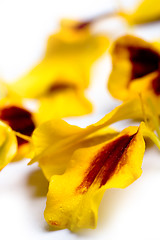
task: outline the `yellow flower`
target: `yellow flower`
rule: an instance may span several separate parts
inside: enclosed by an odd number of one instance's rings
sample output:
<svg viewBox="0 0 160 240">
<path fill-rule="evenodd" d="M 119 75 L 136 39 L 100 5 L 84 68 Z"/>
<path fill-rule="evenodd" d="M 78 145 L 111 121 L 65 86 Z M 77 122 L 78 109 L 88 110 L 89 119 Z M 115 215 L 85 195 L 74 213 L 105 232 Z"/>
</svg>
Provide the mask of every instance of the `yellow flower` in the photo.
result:
<svg viewBox="0 0 160 240">
<path fill-rule="evenodd" d="M 130 24 L 142 24 L 148 22 L 155 21 L 160 19 L 160 7 L 159 0 L 141 0 L 139 5 L 130 13 L 125 15 L 126 19 L 128 20 Z"/>
<path fill-rule="evenodd" d="M 47 222 L 56 229 L 62 229 L 67 228 L 72 231 L 76 231 L 82 228 L 95 228 L 97 223 L 98 209 L 100 202 L 106 189 L 113 188 L 125 188 L 141 176 L 142 171 L 141 169 L 145 146 L 143 135 L 143 123 L 139 128 L 135 127 L 130 127 L 125 129 L 117 136 L 110 140 L 106 140 L 101 143 L 96 143 L 95 145 L 83 148 L 80 148 L 74 152 L 67 168 L 63 175 L 56 175 L 51 177 L 47 199 L 46 207 L 44 215 Z"/>
<path fill-rule="evenodd" d="M 140 93 L 144 95 L 149 92 L 151 92 L 150 96 L 154 95 L 158 97 L 159 93 L 159 70 L 160 54 L 157 47 L 137 37 L 127 35 L 119 38 L 114 44 L 112 50 L 112 62 L 113 66 L 112 71 L 109 78 L 108 84 L 108 88 L 113 97 L 122 100 L 127 100 L 127 99 L 135 96 L 135 94 Z"/>
<path fill-rule="evenodd" d="M 38 161 L 39 165 L 47 179 L 50 180 L 51 177 L 56 174 L 63 174 L 67 167 L 71 157 L 74 151 L 78 148 L 87 146 L 83 144 L 88 144 L 89 138 L 92 143 L 97 136 L 97 142 L 100 141 L 99 137 L 103 139 L 105 134 L 108 138 L 109 131 L 114 132 L 106 127 L 118 121 L 126 119 L 144 119 L 144 110 L 141 104 L 140 98 L 136 98 L 126 102 L 116 108 L 108 114 L 98 122 L 89 126 L 85 128 L 81 128 L 76 126 L 68 125 L 65 121 L 61 120 L 52 120 L 42 124 L 33 132 L 32 139 L 33 147 L 34 151 L 34 155 L 30 163 L 30 164 Z M 148 108 L 146 104 L 145 109 L 145 115 L 148 121 L 148 123 L 151 129 L 157 129 L 157 123 L 153 118 L 153 114 L 149 107 Z M 157 145 L 157 141 L 153 132 L 152 139 Z"/>
<path fill-rule="evenodd" d="M 35 98 L 43 96 L 52 88 L 57 85 L 74 86 L 83 89 L 87 87 L 89 83 L 90 69 L 95 60 L 99 58 L 106 50 L 108 46 L 108 39 L 104 35 L 96 34 L 91 33 L 90 30 L 85 28 L 79 29 L 76 28 L 78 22 L 70 21 L 61 21 L 61 29 L 56 33 L 50 36 L 48 40 L 46 52 L 44 57 L 42 61 L 34 68 L 27 74 L 21 78 L 12 85 L 16 92 L 23 97 L 31 98 Z"/>
<path fill-rule="evenodd" d="M 0 137 L 1 135 L 0 142 L 0 170 L 2 170 L 6 165 L 12 161 L 15 156 L 17 152 L 17 140 L 14 133 L 10 127 L 1 121 L 0 122 Z"/>
</svg>

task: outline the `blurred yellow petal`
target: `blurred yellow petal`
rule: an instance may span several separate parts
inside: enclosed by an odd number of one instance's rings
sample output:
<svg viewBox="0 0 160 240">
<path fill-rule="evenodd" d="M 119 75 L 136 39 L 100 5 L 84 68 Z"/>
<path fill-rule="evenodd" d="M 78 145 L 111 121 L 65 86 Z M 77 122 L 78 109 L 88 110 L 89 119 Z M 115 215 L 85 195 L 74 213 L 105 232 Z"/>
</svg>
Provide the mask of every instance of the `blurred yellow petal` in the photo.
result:
<svg viewBox="0 0 160 240">
<path fill-rule="evenodd" d="M 130 24 L 141 24 L 153 21 L 160 20 L 160 7 L 159 0 L 141 0 L 139 4 L 133 12 L 127 15 L 126 14 L 127 20 L 128 20 Z"/>
<path fill-rule="evenodd" d="M 5 83 L 5 81 L 4 83 L 1 79 L 0 81 L 0 100 L 8 96 L 9 92 L 8 94 L 8 88 Z"/>
<path fill-rule="evenodd" d="M 159 53 L 160 53 L 160 39 L 156 39 L 158 40 L 153 41 L 153 44 L 155 48 L 156 48 Z"/>
<path fill-rule="evenodd" d="M 36 66 L 27 74 L 12 84 L 12 88 L 22 97 L 35 98 L 40 97 L 46 94 L 50 88 L 51 88 L 55 85 L 69 85 L 78 87 L 83 89 L 87 87 L 89 83 L 90 74 L 90 70 L 93 63 L 97 59 L 105 52 L 107 48 L 109 43 L 107 38 L 103 35 L 98 34 L 94 34 L 89 31 L 78 29 L 73 28 L 72 23 L 71 26 L 61 22 L 61 28 L 59 32 L 54 34 L 50 36 L 48 40 L 46 52 L 44 57 L 42 61 Z"/>
<path fill-rule="evenodd" d="M 59 85 L 76 86 L 83 89 L 89 81 L 89 72 L 85 71 L 86 72 L 82 72 L 81 63 L 78 64 L 73 61 L 72 64 L 68 58 L 68 61 L 62 57 L 63 58 L 59 58 L 55 57 L 49 58 L 43 60 L 34 68 L 27 74 L 23 77 L 15 82 L 13 82 L 12 87 L 20 96 L 28 98 L 38 98 L 42 96 L 47 95 L 51 88 L 52 89 L 54 86 Z"/>
<path fill-rule="evenodd" d="M 62 86 L 46 97 L 41 98 L 39 108 L 35 116 L 39 124 L 46 121 L 56 118 L 62 118 L 72 116 L 78 116 L 90 113 L 92 110 L 92 106 L 90 102 L 86 99 L 83 93 L 84 92 L 77 89 L 78 90 L 75 90 L 71 88 L 64 88 L 63 90 L 63 86 Z"/>
<path fill-rule="evenodd" d="M 50 183 L 46 207 L 44 215 L 47 222 L 56 229 L 62 229 L 67 228 L 73 231 L 83 228 L 95 228 L 97 223 L 98 209 L 101 200 L 106 189 L 113 188 L 125 188 L 137 179 L 142 173 L 141 167 L 145 146 L 141 129 L 137 129 L 137 127 L 131 127 L 126 129 L 117 137 L 109 141 L 107 141 L 101 144 L 90 147 L 78 149 L 73 155 L 69 165 L 65 173 L 62 175 L 52 176 Z"/>
<path fill-rule="evenodd" d="M 138 92 L 143 94 L 143 96 L 147 96 L 150 95 L 153 100 L 154 97 L 157 101 L 157 103 L 159 106 L 160 96 L 160 70 L 153 73 L 147 75 L 137 80 L 135 80 L 130 84 L 129 91 L 132 92 L 136 93 Z M 158 106 L 158 113 L 159 112 L 160 114 L 160 110 Z"/>
<path fill-rule="evenodd" d="M 14 89 L 8 84 L 4 81 L 0 79 L 0 104 L 4 101 L 5 103 L 6 99 L 10 99 L 14 102 L 19 103 L 17 102 L 21 101 L 21 99 L 19 95 L 15 93 Z"/>
<path fill-rule="evenodd" d="M 114 44 L 112 50 L 112 65 L 113 63 L 112 71 L 109 78 L 108 84 L 108 88 L 113 97 L 117 98 L 121 100 L 125 100 L 135 95 L 135 91 L 131 92 L 130 85 L 135 81 L 140 82 L 139 79 L 159 70 L 160 55 L 156 48 L 152 44 L 133 36 L 127 35 L 119 38 Z M 140 91 L 139 87 L 137 87 L 137 93 L 141 92 Z"/>
<path fill-rule="evenodd" d="M 160 56 L 158 46 L 158 44 L 154 43 L 152 44 L 133 36 L 127 35 L 118 39 L 113 46 L 112 53 L 113 68 L 109 78 L 108 84 L 108 88 L 113 97 L 117 98 L 124 101 L 131 102 L 127 100 L 131 98 L 131 101 L 135 101 L 134 105 L 136 110 L 136 102 L 138 97 L 142 99 L 139 105 L 144 105 L 146 110 L 146 115 L 149 114 L 149 124 L 153 130 L 155 129 L 160 138 L 159 119 L 158 115 L 160 114 L 159 103 L 160 105 L 160 68 L 159 70 Z M 139 116 L 141 120 L 145 118 L 145 114 L 143 110 L 142 118 Z M 127 108 L 123 110 L 127 113 Z M 135 111 L 132 113 L 135 114 Z M 137 113 L 139 114 L 139 110 Z M 146 120 L 148 117 L 147 115 Z M 137 108 L 138 109 L 138 104 Z"/>
<path fill-rule="evenodd" d="M 4 123 L 0 121 L 0 136 L 1 134 L 0 142 L 0 170 L 2 170 L 6 165 L 12 161 L 15 156 L 17 152 L 17 141 L 16 137 L 14 133 L 9 126 Z"/>
<path fill-rule="evenodd" d="M 73 42 L 79 41 L 83 42 L 90 34 L 90 26 L 84 22 L 83 21 L 81 22 L 71 19 L 67 19 L 63 18 L 62 20 L 61 18 L 60 24 L 59 37 L 63 40 L 70 43 Z"/>
</svg>

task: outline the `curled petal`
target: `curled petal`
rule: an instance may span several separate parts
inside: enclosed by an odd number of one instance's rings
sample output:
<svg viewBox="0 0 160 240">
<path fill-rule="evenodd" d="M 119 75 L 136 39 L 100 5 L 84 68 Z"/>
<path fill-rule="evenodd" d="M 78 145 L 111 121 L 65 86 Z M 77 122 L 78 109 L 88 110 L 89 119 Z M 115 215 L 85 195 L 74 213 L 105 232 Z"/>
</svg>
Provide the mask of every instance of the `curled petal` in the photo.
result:
<svg viewBox="0 0 160 240">
<path fill-rule="evenodd" d="M 65 173 L 64 172 L 70 160 L 71 156 L 76 149 L 83 146 L 89 146 L 89 139 L 92 138 L 91 142 L 95 140 L 101 130 L 103 135 L 106 134 L 105 138 L 110 135 L 111 130 L 107 127 L 112 124 L 118 121 L 126 119 L 142 119 L 147 118 L 147 120 L 152 119 L 153 112 L 145 105 L 145 117 L 141 103 L 140 98 L 136 98 L 128 101 L 122 104 L 109 113 L 96 123 L 89 126 L 85 128 L 81 128 L 67 124 L 64 120 L 52 120 L 42 124 L 33 132 L 32 140 L 34 151 L 34 155 L 30 163 L 30 164 L 38 161 L 39 165 L 42 169 L 47 179 L 50 179 L 52 175 Z M 155 124 L 151 124 L 152 129 L 156 129 Z M 96 141 L 100 141 L 98 137 Z M 100 138 L 104 140 L 103 136 Z"/>
<path fill-rule="evenodd" d="M 29 164 L 35 163 L 33 162 L 38 161 L 39 165 L 42 169 L 45 175 L 48 180 L 55 174 L 62 174 L 66 169 L 71 157 L 73 153 L 76 149 L 81 147 L 94 145 L 105 140 L 113 137 L 116 133 L 116 131 L 110 128 L 102 129 L 96 132 L 90 130 L 90 134 L 88 134 L 88 128 L 84 129 L 76 126 L 70 125 L 62 120 L 53 120 L 40 125 L 34 132 L 32 138 L 33 147 L 34 151 L 34 156 Z"/>
<path fill-rule="evenodd" d="M 126 129 L 119 135 L 112 140 L 90 147 L 78 149 L 73 155 L 69 165 L 65 173 L 62 175 L 52 176 L 50 183 L 45 212 L 45 220 L 56 229 L 60 229 L 67 228 L 73 231 L 75 231 L 81 228 L 95 228 L 97 222 L 98 208 L 105 190 L 111 188 L 122 188 L 126 187 L 138 178 L 142 172 L 141 167 L 145 146 L 142 133 L 141 132 L 141 128 L 137 129 L 137 127 L 131 127 Z"/>
<path fill-rule="evenodd" d="M 143 40 L 133 36 L 127 35 L 118 39 L 115 43 L 112 50 L 112 60 L 113 66 L 111 74 L 109 80 L 108 84 L 108 88 L 111 94 L 116 98 L 123 100 L 125 100 L 136 94 L 130 90 L 130 86 L 133 82 L 142 78 L 153 72 L 157 72 L 159 69 L 160 56 L 157 48 Z M 139 88 L 136 90 L 139 91 Z"/>
</svg>

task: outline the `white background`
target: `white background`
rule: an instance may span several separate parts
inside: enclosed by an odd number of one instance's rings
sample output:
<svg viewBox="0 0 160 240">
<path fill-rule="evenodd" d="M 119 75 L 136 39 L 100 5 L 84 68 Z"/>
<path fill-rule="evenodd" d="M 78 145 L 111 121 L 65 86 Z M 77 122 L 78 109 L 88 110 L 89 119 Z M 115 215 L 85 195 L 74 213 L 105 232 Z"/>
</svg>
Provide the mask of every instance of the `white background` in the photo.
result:
<svg viewBox="0 0 160 240">
<path fill-rule="evenodd" d="M 153 146 L 149 146 L 146 151 L 143 164 L 143 173 L 140 179 L 124 190 L 116 189 L 107 190 L 101 203 L 99 211 L 99 218 L 96 230 L 86 230 L 82 231 L 77 234 L 72 233 L 67 230 L 56 231 L 52 231 L 46 223 L 43 217 L 43 213 L 45 206 L 48 183 L 43 176 L 37 165 L 27 166 L 28 159 L 22 161 L 10 164 L 0 173 L 0 238 L 4 240 L 13 239 L 49 240 L 54 239 L 59 240 L 86 239 L 125 240 L 160 240 L 160 232 L 159 228 L 160 214 L 160 162 L 158 150 Z M 46 44 L 47 37 L 56 29 L 59 19 L 63 17 L 86 19 L 116 7 L 117 2 L 121 2 L 129 8 L 133 6 L 135 1 L 124 0 L 120 1 L 99 0 L 95 1 L 91 0 L 55 0 L 0 0 L 0 77 L 8 81 L 12 81 L 30 69 L 43 55 Z M 106 87 L 107 78 L 111 69 L 111 63 L 109 55 L 105 54 L 94 66 L 92 70 L 92 83 L 90 88 L 87 92 L 88 97 L 94 103 L 95 109 L 94 113 L 88 116 L 78 118 L 67 119 L 68 122 L 76 124 L 80 126 L 85 126 L 99 119 L 120 103 L 108 94 Z M 148 40 L 152 40 L 156 38 L 160 38 L 160 24 L 158 23 L 140 26 L 135 29 L 128 29 L 126 23 L 117 19 L 113 19 L 100 23 L 94 28 L 105 32 L 105 33 L 114 38 L 126 32 L 134 32 Z M 122 129 L 132 123 L 127 120 L 117 124 L 118 129 Z"/>
</svg>

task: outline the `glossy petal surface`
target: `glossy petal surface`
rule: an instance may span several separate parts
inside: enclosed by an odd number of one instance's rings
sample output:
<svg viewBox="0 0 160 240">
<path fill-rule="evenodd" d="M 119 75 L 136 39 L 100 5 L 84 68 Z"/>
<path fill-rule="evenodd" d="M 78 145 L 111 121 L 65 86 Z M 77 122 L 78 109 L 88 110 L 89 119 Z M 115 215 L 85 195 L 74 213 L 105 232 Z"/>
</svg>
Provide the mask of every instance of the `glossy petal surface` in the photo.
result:
<svg viewBox="0 0 160 240">
<path fill-rule="evenodd" d="M 97 223 L 98 209 L 101 200 L 105 190 L 109 188 L 125 188 L 139 177 L 142 172 L 141 167 L 145 146 L 142 134 L 140 128 L 137 132 L 137 127 L 131 127 L 124 130 L 122 133 L 112 140 L 90 147 L 78 149 L 73 155 L 69 165 L 65 173 L 62 175 L 52 177 L 50 182 L 49 191 L 47 197 L 47 203 L 45 211 L 45 220 L 56 229 L 67 228 L 73 231 L 75 231 L 81 228 L 95 228 Z"/>
</svg>

